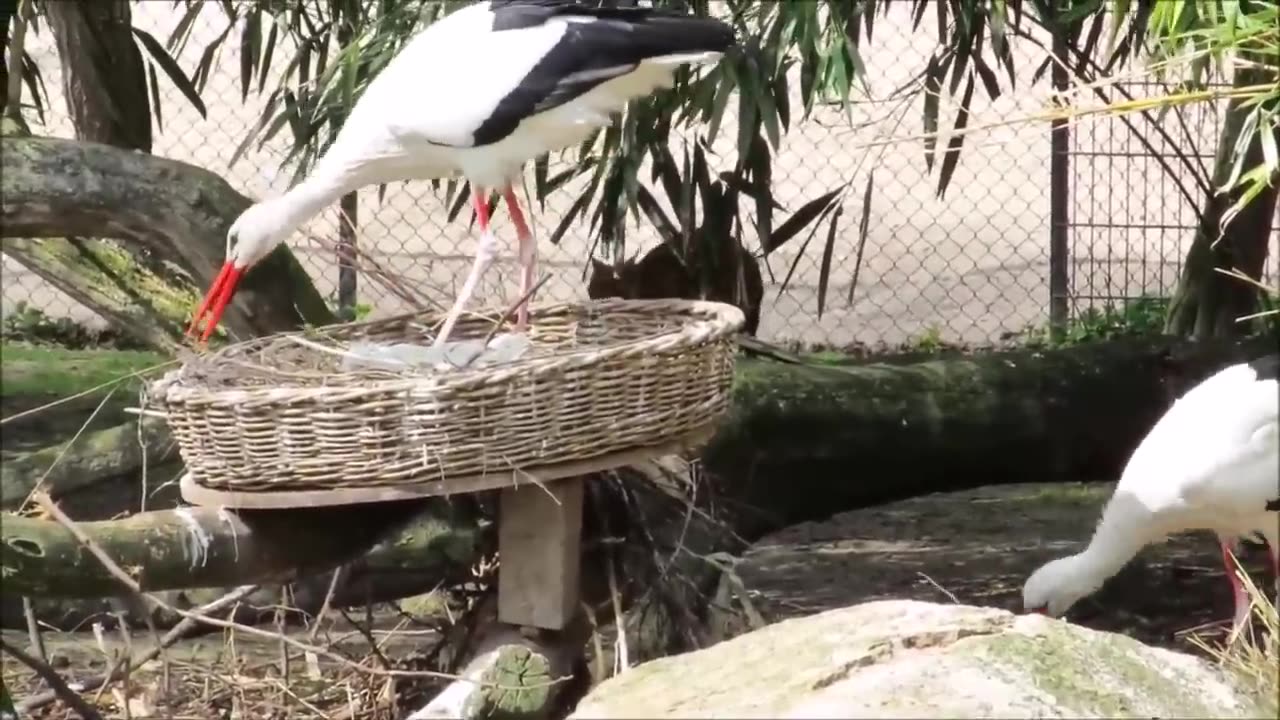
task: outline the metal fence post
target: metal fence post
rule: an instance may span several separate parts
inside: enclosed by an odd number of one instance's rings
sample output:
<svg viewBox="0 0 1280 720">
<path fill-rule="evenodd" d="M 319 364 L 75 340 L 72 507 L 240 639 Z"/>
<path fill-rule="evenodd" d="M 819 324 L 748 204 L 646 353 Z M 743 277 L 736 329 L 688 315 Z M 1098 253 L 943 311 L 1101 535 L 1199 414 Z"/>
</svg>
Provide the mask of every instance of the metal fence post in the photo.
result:
<svg viewBox="0 0 1280 720">
<path fill-rule="evenodd" d="M 1069 282 L 1069 257 L 1068 228 L 1070 205 L 1069 152 L 1070 129 L 1067 119 L 1051 120 L 1050 205 L 1049 311 L 1051 335 L 1055 338 L 1060 338 L 1065 329 L 1068 316 Z M 1051 80 L 1056 93 L 1068 90 L 1069 80 L 1067 65 L 1068 49 L 1065 26 L 1057 22 L 1054 29 L 1052 48 L 1055 59 L 1052 65 Z"/>
</svg>

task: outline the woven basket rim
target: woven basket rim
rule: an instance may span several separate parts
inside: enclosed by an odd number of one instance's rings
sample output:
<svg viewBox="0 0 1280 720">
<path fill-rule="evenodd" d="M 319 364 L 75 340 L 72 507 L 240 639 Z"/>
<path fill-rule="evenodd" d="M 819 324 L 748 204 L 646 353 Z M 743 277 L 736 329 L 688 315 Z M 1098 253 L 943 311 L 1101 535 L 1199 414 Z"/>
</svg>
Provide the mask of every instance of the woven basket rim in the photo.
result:
<svg viewBox="0 0 1280 720">
<path fill-rule="evenodd" d="M 557 303 L 531 307 L 529 319 L 585 310 L 604 316 L 611 312 L 663 312 L 683 319 L 679 327 L 656 335 L 566 351 L 487 367 L 461 368 L 428 374 L 370 369 L 333 373 L 344 378 L 359 379 L 359 384 L 306 385 L 284 382 L 271 386 L 226 387 L 210 388 L 199 383 L 187 383 L 181 368 L 173 370 L 152 384 L 151 393 L 166 401 L 193 403 L 312 401 L 336 395 L 347 397 L 411 390 L 436 390 L 505 383 L 518 376 L 536 375 L 595 364 L 610 358 L 639 356 L 672 352 L 684 347 L 717 341 L 736 333 L 746 319 L 741 309 L 733 305 L 714 301 L 675 299 L 629 300 L 607 299 Z M 308 329 L 273 334 L 267 337 L 297 336 L 304 337 L 322 332 L 337 338 L 365 327 L 442 318 L 440 310 L 410 312 L 371 321 L 336 323 Z M 248 345 L 262 343 L 263 336 L 224 346 L 202 358 L 202 362 L 218 362 Z M 487 315 L 500 316 L 507 310 L 488 308 L 469 313 L 471 317 Z"/>
</svg>

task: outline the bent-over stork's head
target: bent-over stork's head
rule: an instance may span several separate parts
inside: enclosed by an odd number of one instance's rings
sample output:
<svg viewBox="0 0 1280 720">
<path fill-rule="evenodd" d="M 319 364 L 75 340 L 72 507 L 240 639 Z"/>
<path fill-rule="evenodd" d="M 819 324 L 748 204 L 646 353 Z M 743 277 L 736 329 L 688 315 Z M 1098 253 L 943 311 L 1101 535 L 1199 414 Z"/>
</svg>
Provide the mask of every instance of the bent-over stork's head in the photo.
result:
<svg viewBox="0 0 1280 720">
<path fill-rule="evenodd" d="M 228 254 L 225 262 L 195 313 L 187 332 L 190 337 L 197 331 L 202 320 L 208 319 L 199 341 L 206 341 L 216 328 L 244 273 L 264 258 L 288 237 L 294 226 L 287 214 L 279 211 L 278 199 L 260 202 L 249 207 L 239 216 L 229 229 L 227 235 Z"/>
<path fill-rule="evenodd" d="M 1048 562 L 1033 573 L 1023 586 L 1023 606 L 1025 611 L 1057 617 L 1062 615 L 1081 598 L 1091 594 L 1098 589 L 1088 576 L 1080 571 L 1080 557 L 1073 555 Z"/>
</svg>

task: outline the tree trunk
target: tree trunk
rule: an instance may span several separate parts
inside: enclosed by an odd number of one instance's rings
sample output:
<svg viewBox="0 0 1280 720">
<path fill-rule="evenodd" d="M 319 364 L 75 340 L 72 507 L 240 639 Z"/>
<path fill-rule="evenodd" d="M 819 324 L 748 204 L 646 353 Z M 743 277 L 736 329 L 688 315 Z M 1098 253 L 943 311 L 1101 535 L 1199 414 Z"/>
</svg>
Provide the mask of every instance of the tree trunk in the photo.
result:
<svg viewBox="0 0 1280 720">
<path fill-rule="evenodd" d="M 1229 104 L 1216 153 L 1211 192 L 1203 207 L 1202 218 L 1187 256 L 1178 286 L 1172 299 L 1166 323 L 1166 332 L 1200 339 L 1217 336 L 1243 336 L 1253 324 L 1238 322 L 1239 318 L 1258 312 L 1258 289 L 1243 280 L 1226 276 L 1217 270 L 1237 270 L 1256 280 L 1261 279 L 1276 221 L 1277 195 L 1280 190 L 1280 173 L 1273 176 L 1268 186 L 1258 195 L 1224 228 L 1220 228 L 1224 212 L 1239 199 L 1241 192 L 1218 193 L 1217 189 L 1226 183 L 1230 175 L 1236 147 L 1246 119 L 1252 108 L 1244 106 L 1242 100 L 1232 100 Z M 1236 87 L 1275 82 L 1276 71 L 1265 66 L 1237 68 L 1233 82 Z M 1249 142 L 1243 163 L 1246 170 L 1258 166 L 1264 159 L 1261 140 L 1264 127 Z M 1280 126 L 1270 129 L 1275 144 L 1280 145 Z"/>
<path fill-rule="evenodd" d="M 152 148 L 151 113 L 143 61 L 132 34 L 130 3 L 126 0 L 97 0 L 93 2 L 53 2 L 45 4 L 49 27 L 55 39 L 61 62 L 64 94 L 77 139 L 150 153 Z"/>
<path fill-rule="evenodd" d="M 201 296 L 191 279 L 176 280 L 187 269 L 202 287 L 208 284 L 224 262 L 226 229 L 251 202 L 217 175 L 185 163 L 122 150 L 99 144 L 57 139 L 4 137 L 0 142 L 0 216 L 4 251 L 26 261 L 30 268 L 63 286 L 75 286 L 80 296 L 95 301 L 88 306 L 108 317 L 140 317 L 146 312 L 124 304 L 139 287 L 104 291 L 124 283 L 140 283 L 153 311 L 165 321 L 151 336 L 176 336 Z M 223 320 L 231 332 L 243 338 L 294 329 L 304 324 L 333 323 L 334 316 L 304 270 L 288 249 L 282 245 L 246 275 L 234 301 Z M 153 255 L 157 262 L 138 261 L 139 253 L 132 254 L 133 262 L 102 247 L 97 256 L 112 272 L 94 272 L 92 263 L 82 262 L 63 268 L 68 274 L 54 279 L 54 264 L 41 261 L 43 255 L 56 255 L 63 244 L 35 253 L 47 240 L 11 242 L 8 238 L 45 238 L 61 236 L 92 236 L 116 238 Z M 170 291 L 160 292 L 148 284 L 163 279 Z M 110 274 L 127 279 L 117 283 Z"/>
</svg>

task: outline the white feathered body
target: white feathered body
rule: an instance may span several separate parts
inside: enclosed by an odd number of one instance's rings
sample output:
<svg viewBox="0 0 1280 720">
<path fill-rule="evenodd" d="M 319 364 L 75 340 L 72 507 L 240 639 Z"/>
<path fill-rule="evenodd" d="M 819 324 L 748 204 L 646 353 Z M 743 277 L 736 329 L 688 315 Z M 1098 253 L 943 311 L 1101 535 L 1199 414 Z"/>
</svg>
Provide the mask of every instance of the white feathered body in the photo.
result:
<svg viewBox="0 0 1280 720">
<path fill-rule="evenodd" d="M 314 175 L 343 175 L 355 186 L 411 179 L 429 179 L 463 175 L 481 186 L 500 187 L 517 176 L 522 166 L 533 158 L 582 143 L 596 129 L 606 125 L 633 100 L 672 85 L 675 70 L 683 64 L 713 62 L 722 55 L 718 52 L 686 53 L 650 58 L 568 102 L 525 118 L 511 134 L 491 144 L 475 145 L 472 131 L 491 114 L 505 95 L 532 71 L 537 62 L 557 44 L 572 23 L 597 21 L 591 16 L 560 15 L 538 26 L 492 32 L 493 14 L 484 1 L 446 15 L 417 34 L 370 83 L 325 156 L 318 161 Z"/>
<path fill-rule="evenodd" d="M 1059 615 L 1080 598 L 1093 593 L 1144 546 L 1180 531 L 1212 530 L 1226 543 L 1259 533 L 1274 553 L 1280 551 L 1280 431 L 1277 424 L 1280 413 L 1280 389 L 1275 378 L 1276 356 L 1269 356 L 1252 362 L 1232 365 L 1196 385 L 1167 410 L 1133 452 L 1085 551 L 1048 562 L 1029 577 L 1023 589 L 1024 606 Z"/>
<path fill-rule="evenodd" d="M 1190 390 L 1167 411 L 1132 454 L 1115 492 L 1129 492 L 1151 512 L 1151 534 L 1161 536 L 1184 529 L 1211 529 L 1227 539 L 1260 532 L 1272 547 L 1280 547 L 1280 530 L 1277 526 L 1277 513 L 1265 511 L 1266 503 L 1280 497 L 1280 431 L 1277 424 L 1280 394 L 1276 379 L 1259 379 L 1247 363 L 1231 365 Z"/>
</svg>

